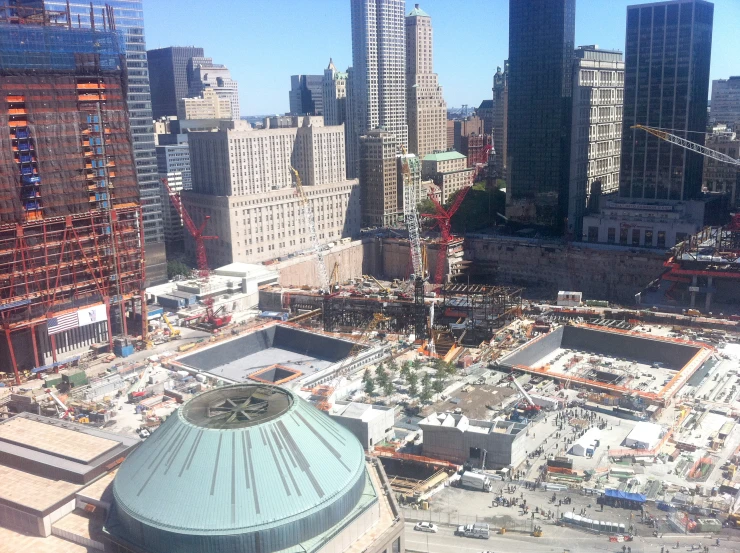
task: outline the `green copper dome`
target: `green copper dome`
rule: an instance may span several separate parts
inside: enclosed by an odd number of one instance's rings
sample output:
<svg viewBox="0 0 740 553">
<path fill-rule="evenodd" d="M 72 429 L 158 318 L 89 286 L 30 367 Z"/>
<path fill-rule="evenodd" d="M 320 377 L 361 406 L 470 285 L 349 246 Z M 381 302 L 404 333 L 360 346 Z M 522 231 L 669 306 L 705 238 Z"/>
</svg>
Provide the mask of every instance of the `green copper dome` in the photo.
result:
<svg viewBox="0 0 740 553">
<path fill-rule="evenodd" d="M 240 384 L 208 391 L 190 400 L 166 420 L 159 429 L 121 464 L 113 484 L 114 504 L 105 527 L 112 537 L 152 553 L 222 551 L 258 551 L 265 553 L 285 549 L 326 531 L 350 513 L 360 500 L 365 483 L 364 450 L 352 434 L 313 406 L 284 389 L 273 386 Z"/>
</svg>

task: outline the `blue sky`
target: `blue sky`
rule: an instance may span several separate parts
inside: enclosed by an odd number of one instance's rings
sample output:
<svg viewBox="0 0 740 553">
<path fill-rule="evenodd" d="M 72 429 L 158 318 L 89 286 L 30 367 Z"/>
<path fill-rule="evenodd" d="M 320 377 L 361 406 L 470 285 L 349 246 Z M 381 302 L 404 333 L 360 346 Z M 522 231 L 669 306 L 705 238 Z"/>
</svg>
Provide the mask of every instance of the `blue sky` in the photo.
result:
<svg viewBox="0 0 740 553">
<path fill-rule="evenodd" d="M 239 82 L 242 115 L 282 113 L 288 110 L 288 93 L 291 74 L 321 74 L 332 56 L 337 67 L 343 70 L 351 65 L 350 0 L 217 0 L 211 3 L 200 0 L 144 0 L 147 48 L 190 44 L 203 47 L 207 56 L 230 67 L 233 78 Z M 491 98 L 492 75 L 508 54 L 508 0 L 421 0 L 420 5 L 431 16 L 434 30 L 435 66 L 449 106 L 477 106 L 481 100 Z M 642 2 L 634 0 L 577 0 L 576 45 L 597 44 L 603 48 L 624 50 L 626 6 Z M 740 74 L 740 0 L 714 0 L 715 10 L 711 74 L 712 80 Z M 413 8 L 413 2 L 407 2 L 408 9 Z"/>
</svg>

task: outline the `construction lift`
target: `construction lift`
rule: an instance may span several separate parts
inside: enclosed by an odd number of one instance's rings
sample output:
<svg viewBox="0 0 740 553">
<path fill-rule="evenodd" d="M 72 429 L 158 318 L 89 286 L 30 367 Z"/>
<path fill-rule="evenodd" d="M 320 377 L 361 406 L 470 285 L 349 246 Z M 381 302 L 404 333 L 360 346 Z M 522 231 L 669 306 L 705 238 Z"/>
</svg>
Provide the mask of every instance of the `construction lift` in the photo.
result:
<svg viewBox="0 0 740 553">
<path fill-rule="evenodd" d="M 300 176 L 297 170 L 291 166 L 290 168 L 295 178 L 296 194 L 299 198 L 299 203 L 302 209 L 311 244 L 315 252 L 317 261 L 316 265 L 319 278 L 319 283 L 324 294 L 329 294 L 331 290 L 330 280 L 327 272 L 326 265 L 316 229 L 315 219 L 312 207 L 304 192 Z"/>
<path fill-rule="evenodd" d="M 175 340 L 175 339 L 179 339 L 181 337 L 181 333 L 179 329 L 175 329 L 168 318 L 164 312 L 162 316 L 164 321 L 167 325 L 170 332 L 170 339 Z"/>
<path fill-rule="evenodd" d="M 217 236 L 203 234 L 211 216 L 206 215 L 200 227 L 196 226 L 189 214 L 184 207 L 178 194 L 172 191 L 166 178 L 161 178 L 162 183 L 165 188 L 172 203 L 183 221 L 185 226 L 195 241 L 196 257 L 201 292 L 204 296 L 208 291 L 208 283 L 210 275 L 205 247 L 205 240 L 217 240 Z M 213 308 L 214 300 L 212 296 L 204 297 L 202 302 L 206 309 L 205 322 L 214 330 L 231 323 L 231 315 L 216 316 L 218 312 L 223 311 L 222 306 L 215 314 Z"/>
</svg>

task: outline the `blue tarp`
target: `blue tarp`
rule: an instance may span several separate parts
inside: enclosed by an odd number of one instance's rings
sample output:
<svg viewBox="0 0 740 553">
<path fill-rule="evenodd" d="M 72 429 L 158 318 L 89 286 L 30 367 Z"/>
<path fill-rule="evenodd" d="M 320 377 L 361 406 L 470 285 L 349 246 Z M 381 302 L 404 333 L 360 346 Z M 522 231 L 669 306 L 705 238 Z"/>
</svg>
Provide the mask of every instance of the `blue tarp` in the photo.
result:
<svg viewBox="0 0 740 553">
<path fill-rule="evenodd" d="M 621 491 L 613 489 L 605 489 L 605 497 L 634 501 L 640 503 L 646 503 L 646 496 L 642 494 L 626 492 Z"/>
<path fill-rule="evenodd" d="M 51 364 L 35 368 L 31 370 L 32 374 L 36 374 L 42 372 L 64 365 L 70 364 L 80 359 L 80 356 L 78 355 L 62 361 L 55 362 Z"/>
</svg>

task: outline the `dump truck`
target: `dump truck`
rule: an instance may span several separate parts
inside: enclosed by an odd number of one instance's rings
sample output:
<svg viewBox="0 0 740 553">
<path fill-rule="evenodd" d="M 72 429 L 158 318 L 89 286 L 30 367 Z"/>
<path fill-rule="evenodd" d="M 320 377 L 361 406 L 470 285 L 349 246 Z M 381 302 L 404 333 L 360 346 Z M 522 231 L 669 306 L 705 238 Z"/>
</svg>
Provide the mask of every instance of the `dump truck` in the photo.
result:
<svg viewBox="0 0 740 553">
<path fill-rule="evenodd" d="M 461 480 L 461 486 L 465 488 L 487 492 L 491 491 L 492 484 L 490 479 L 486 475 L 473 472 L 467 471 L 463 473 Z"/>
</svg>

